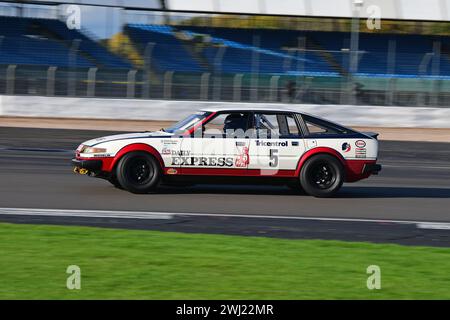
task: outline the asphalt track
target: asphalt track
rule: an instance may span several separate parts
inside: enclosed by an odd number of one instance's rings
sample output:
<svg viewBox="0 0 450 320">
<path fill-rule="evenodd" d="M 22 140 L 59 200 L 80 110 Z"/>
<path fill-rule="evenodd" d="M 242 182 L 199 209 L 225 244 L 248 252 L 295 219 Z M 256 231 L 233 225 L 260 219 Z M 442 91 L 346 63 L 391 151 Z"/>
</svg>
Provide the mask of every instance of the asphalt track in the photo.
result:
<svg viewBox="0 0 450 320">
<path fill-rule="evenodd" d="M 84 140 L 108 134 L 112 132 L 69 130 L 19 128 L 0 127 L 0 221 L 19 223 L 35 223 L 81 225 L 173 231 L 253 235 L 288 238 L 310 238 L 381 242 L 421 245 L 450 246 L 450 144 L 434 143 L 382 141 L 379 161 L 384 167 L 380 175 L 358 183 L 346 184 L 334 199 L 318 199 L 292 191 L 286 187 L 201 185 L 185 188 L 163 187 L 158 194 L 136 195 L 115 188 L 106 181 L 73 174 L 70 165 L 73 150 Z M 50 215 L 48 211 L 37 213 L 33 211 L 17 213 L 1 208 L 22 208 L 59 209 L 60 214 Z M 119 211 L 142 212 L 145 218 L 98 214 L 98 210 L 109 212 Z M 73 209 L 84 210 L 81 216 L 70 213 Z M 152 213 L 166 213 L 171 217 L 166 219 Z"/>
</svg>

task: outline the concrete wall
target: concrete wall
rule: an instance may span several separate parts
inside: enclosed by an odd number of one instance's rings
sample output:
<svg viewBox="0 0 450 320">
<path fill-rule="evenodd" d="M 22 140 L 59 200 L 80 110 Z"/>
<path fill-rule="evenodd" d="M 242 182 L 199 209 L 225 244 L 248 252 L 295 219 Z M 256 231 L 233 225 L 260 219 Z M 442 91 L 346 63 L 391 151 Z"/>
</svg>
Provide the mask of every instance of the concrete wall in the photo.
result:
<svg viewBox="0 0 450 320">
<path fill-rule="evenodd" d="M 211 11 L 222 12 L 293 15 L 325 17 L 341 17 L 348 18 L 353 16 L 354 0 L 247 0 L 239 2 L 227 0 L 168 0 L 169 9 L 176 10 Z M 360 17 L 372 17 L 374 13 L 374 6 L 382 19 L 430 20 L 431 21 L 448 21 L 450 14 L 450 0 L 363 0 L 361 6 Z"/>
<path fill-rule="evenodd" d="M 446 128 L 450 128 L 450 108 L 393 107 L 379 106 L 315 105 L 263 103 L 233 103 L 190 101 L 146 100 L 117 99 L 71 98 L 24 96 L 0 96 L 0 116 L 37 117 L 62 118 L 109 119 L 144 120 L 178 120 L 194 111 L 210 106 L 239 107 L 264 106 L 271 108 L 291 109 L 320 116 L 345 125 L 354 126 L 397 127 Z"/>
</svg>

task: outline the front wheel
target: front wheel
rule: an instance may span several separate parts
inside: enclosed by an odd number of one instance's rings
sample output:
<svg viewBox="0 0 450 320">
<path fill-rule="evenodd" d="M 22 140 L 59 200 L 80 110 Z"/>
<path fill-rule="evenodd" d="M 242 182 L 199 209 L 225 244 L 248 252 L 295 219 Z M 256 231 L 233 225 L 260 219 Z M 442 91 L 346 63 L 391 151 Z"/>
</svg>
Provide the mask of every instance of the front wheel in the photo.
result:
<svg viewBox="0 0 450 320">
<path fill-rule="evenodd" d="M 300 181 L 303 188 L 307 194 L 317 197 L 330 197 L 336 194 L 342 186 L 344 179 L 344 169 L 340 161 L 331 155 L 321 154 L 312 157 L 307 160 L 303 166 L 300 173 Z"/>
<path fill-rule="evenodd" d="M 123 188 L 120 184 L 116 176 L 114 175 L 112 176 L 111 177 L 107 179 L 114 187 L 119 189 L 123 189 Z"/>
<path fill-rule="evenodd" d="M 123 188 L 133 193 L 141 194 L 150 192 L 156 189 L 160 181 L 161 173 L 160 167 L 159 165 L 153 156 L 145 152 L 138 151 L 129 153 L 122 157 L 119 162 L 116 169 L 116 176 L 118 181 Z"/>
</svg>

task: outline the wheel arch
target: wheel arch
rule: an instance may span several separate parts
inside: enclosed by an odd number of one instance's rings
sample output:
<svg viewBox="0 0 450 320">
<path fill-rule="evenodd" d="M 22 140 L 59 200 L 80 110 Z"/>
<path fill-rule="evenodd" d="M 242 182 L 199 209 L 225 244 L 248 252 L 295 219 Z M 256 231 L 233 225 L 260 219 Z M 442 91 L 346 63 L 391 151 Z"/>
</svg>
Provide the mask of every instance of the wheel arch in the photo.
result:
<svg viewBox="0 0 450 320">
<path fill-rule="evenodd" d="M 142 143 L 134 143 L 129 145 L 128 145 L 119 150 L 114 157 L 113 161 L 111 163 L 108 171 L 112 173 L 114 169 L 122 157 L 131 152 L 139 151 L 148 153 L 154 157 L 155 157 L 158 162 L 160 165 L 161 170 L 164 171 L 165 166 L 162 158 L 159 152 L 153 147 L 149 145 Z"/>
<path fill-rule="evenodd" d="M 310 158 L 316 155 L 323 154 L 331 155 L 332 156 L 339 160 L 342 165 L 344 169 L 344 173 L 346 174 L 346 164 L 345 160 L 339 152 L 331 148 L 327 147 L 317 147 L 309 150 L 301 156 L 298 162 L 297 167 L 295 172 L 295 176 L 298 177 L 300 176 L 300 172 L 305 162 Z"/>
</svg>

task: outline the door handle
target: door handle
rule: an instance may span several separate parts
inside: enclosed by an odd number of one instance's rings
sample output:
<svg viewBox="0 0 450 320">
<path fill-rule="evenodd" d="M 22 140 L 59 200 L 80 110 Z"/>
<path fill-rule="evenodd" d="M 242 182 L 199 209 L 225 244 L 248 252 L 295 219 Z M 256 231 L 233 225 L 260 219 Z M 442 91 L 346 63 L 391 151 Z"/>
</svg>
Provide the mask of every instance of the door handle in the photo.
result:
<svg viewBox="0 0 450 320">
<path fill-rule="evenodd" d="M 235 144 L 236 142 L 236 146 L 245 146 L 245 142 L 240 142 L 236 141 Z"/>
</svg>

